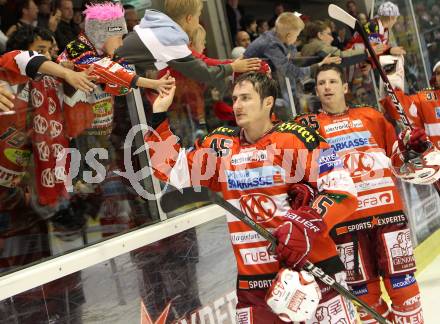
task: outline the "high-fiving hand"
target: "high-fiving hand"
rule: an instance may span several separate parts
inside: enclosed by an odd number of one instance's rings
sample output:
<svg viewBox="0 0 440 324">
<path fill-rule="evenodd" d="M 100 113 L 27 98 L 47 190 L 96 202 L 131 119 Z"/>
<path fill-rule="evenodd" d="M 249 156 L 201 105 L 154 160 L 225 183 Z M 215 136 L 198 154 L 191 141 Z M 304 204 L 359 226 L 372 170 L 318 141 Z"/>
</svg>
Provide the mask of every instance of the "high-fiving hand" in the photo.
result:
<svg viewBox="0 0 440 324">
<path fill-rule="evenodd" d="M 3 112 L 10 112 L 12 108 L 13 110 L 14 105 L 12 100 L 16 97 L 9 91 L 6 88 L 3 84 L 0 84 L 0 114 Z"/>
</svg>

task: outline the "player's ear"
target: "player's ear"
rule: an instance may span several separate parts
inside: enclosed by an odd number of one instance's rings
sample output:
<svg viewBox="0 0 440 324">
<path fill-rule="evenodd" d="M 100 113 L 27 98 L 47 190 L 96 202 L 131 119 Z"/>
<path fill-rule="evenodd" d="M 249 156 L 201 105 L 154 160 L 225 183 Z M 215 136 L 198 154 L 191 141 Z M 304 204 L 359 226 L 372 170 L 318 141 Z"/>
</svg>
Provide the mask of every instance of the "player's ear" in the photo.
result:
<svg viewBox="0 0 440 324">
<path fill-rule="evenodd" d="M 348 92 L 348 83 L 344 83 L 343 86 L 344 95 L 345 94 L 349 93 Z"/>
<path fill-rule="evenodd" d="M 273 107 L 274 103 L 274 98 L 273 96 L 269 96 L 265 98 L 264 98 L 263 102 L 263 106 L 266 108 L 271 109 Z"/>
</svg>

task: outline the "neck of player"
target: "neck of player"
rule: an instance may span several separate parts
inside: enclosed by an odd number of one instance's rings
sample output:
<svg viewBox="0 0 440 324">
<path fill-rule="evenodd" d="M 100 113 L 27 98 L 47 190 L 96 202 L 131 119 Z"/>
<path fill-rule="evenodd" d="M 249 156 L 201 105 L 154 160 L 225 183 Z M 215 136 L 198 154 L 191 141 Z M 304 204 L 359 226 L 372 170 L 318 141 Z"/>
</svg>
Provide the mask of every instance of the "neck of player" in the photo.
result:
<svg viewBox="0 0 440 324">
<path fill-rule="evenodd" d="M 327 104 L 323 103 L 322 106 L 323 111 L 324 111 L 329 114 L 334 115 L 338 114 L 342 114 L 348 111 L 348 107 L 345 102 L 344 100 L 343 102 L 332 104 Z"/>
<path fill-rule="evenodd" d="M 257 125 L 254 124 L 250 127 L 243 127 L 246 140 L 250 143 L 254 143 L 256 142 L 263 136 L 273 128 L 273 124 L 269 118 L 268 120 L 261 124 Z"/>
</svg>

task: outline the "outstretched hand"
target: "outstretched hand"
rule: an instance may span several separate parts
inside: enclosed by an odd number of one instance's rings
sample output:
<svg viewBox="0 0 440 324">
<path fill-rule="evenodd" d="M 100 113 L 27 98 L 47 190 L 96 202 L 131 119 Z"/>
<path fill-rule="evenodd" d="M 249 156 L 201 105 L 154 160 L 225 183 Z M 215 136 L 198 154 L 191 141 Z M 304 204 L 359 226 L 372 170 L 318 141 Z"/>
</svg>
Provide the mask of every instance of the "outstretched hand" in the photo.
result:
<svg viewBox="0 0 440 324">
<path fill-rule="evenodd" d="M 330 53 L 317 65 L 321 66 L 325 64 L 340 64 L 342 61 L 341 57 L 337 56 L 331 56 L 331 53 Z"/>
<path fill-rule="evenodd" d="M 65 76 L 64 78 L 66 82 L 76 89 L 81 90 L 88 93 L 88 92 L 92 92 L 95 88 L 96 86 L 92 81 L 96 80 L 96 76 L 92 75 L 93 70 L 93 66 L 91 66 L 86 70 L 81 72 L 77 72 L 69 70 L 67 71 Z"/>
<path fill-rule="evenodd" d="M 157 84 L 154 89 L 158 92 L 159 92 L 160 96 L 167 95 L 175 84 L 175 80 L 174 78 L 170 76 L 170 72 L 168 70 L 167 72 L 164 76 L 157 80 L 156 81 Z"/>
<path fill-rule="evenodd" d="M 240 73 L 244 73 L 254 71 L 259 71 L 261 63 L 261 59 L 257 58 L 251 58 L 245 59 L 241 56 L 231 63 L 231 65 L 234 73 L 235 72 Z"/>
<path fill-rule="evenodd" d="M 177 86 L 173 85 L 168 92 L 158 95 L 153 104 L 153 113 L 158 113 L 167 111 L 171 105 L 173 100 L 176 88 L 176 87 Z"/>
<path fill-rule="evenodd" d="M 14 105 L 12 101 L 15 98 L 13 94 L 7 90 L 4 86 L 0 84 L 0 111 L 7 112 L 11 111 Z"/>
</svg>

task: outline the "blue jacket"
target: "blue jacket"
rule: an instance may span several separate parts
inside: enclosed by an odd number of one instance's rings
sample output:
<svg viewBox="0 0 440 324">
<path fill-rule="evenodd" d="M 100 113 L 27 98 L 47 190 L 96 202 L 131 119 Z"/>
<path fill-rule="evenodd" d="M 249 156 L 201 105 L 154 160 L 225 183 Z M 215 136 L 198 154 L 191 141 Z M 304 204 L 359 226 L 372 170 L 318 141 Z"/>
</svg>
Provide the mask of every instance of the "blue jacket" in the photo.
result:
<svg viewBox="0 0 440 324">
<path fill-rule="evenodd" d="M 248 58 L 253 57 L 265 58 L 270 66 L 273 74 L 283 85 L 284 81 L 284 77 L 288 77 L 292 86 L 293 95 L 296 95 L 296 82 L 300 79 L 310 76 L 311 71 L 311 67 L 299 67 L 293 64 L 289 57 L 295 57 L 297 50 L 295 46 L 287 46 L 276 36 L 274 31 L 267 31 L 257 38 L 249 45 L 244 54 L 244 57 Z"/>
</svg>

